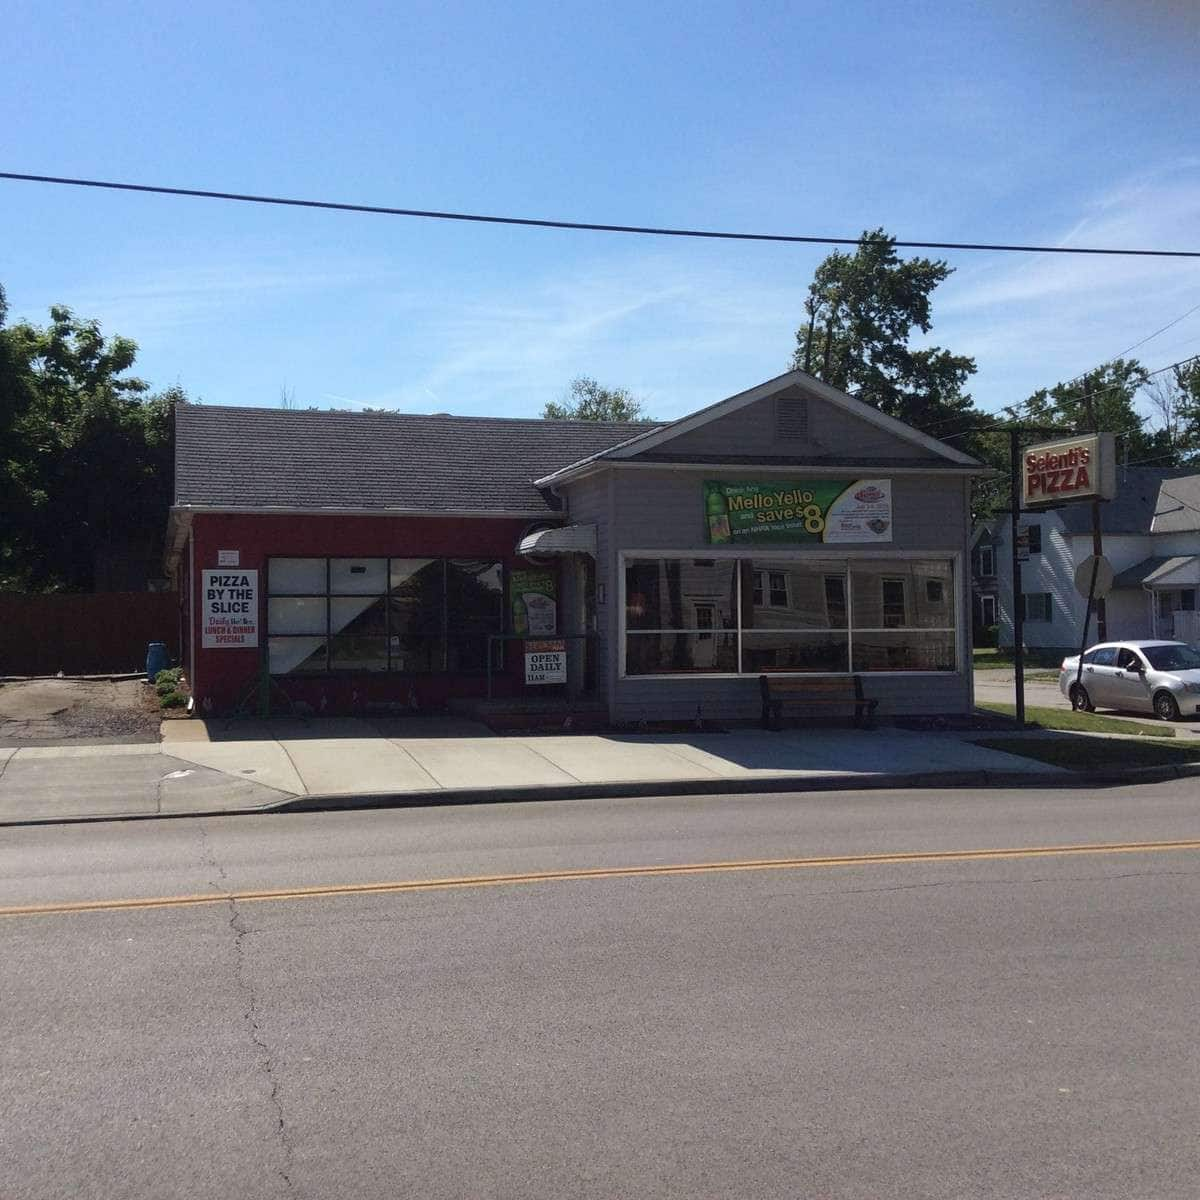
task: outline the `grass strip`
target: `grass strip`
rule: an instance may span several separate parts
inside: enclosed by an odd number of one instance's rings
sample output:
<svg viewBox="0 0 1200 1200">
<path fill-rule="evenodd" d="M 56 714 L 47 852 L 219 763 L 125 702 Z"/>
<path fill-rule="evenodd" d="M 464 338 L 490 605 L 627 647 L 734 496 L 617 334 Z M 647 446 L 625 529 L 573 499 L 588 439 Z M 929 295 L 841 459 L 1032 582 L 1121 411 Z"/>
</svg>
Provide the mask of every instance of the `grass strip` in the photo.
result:
<svg viewBox="0 0 1200 1200">
<path fill-rule="evenodd" d="M 1061 738 L 1021 737 L 1000 737 L 971 739 L 974 745 L 1031 759 L 1051 765 L 1079 771 L 1113 768 L 1132 768 L 1200 762 L 1200 743 L 1177 745 L 1091 737 L 1077 738 L 1066 736 Z"/>
<path fill-rule="evenodd" d="M 1027 678 L 1036 675 L 1057 678 L 1063 657 L 1061 653 L 1056 652 L 1048 654 L 1033 650 L 1027 650 L 1024 659 Z M 993 648 L 974 648 L 973 653 L 973 669 L 978 670 L 1002 670 L 1011 671 L 1015 669 L 1015 663 L 1011 651 L 1007 650 L 999 651 Z"/>
<path fill-rule="evenodd" d="M 1152 723 L 1108 717 L 1093 713 L 1037 706 L 1025 706 L 1026 722 L 1045 729 L 1072 732 L 1108 733 L 1160 738 L 1174 738 L 1177 732 L 1171 725 L 1164 723 Z M 1016 714 L 1015 705 L 991 701 L 978 701 L 975 708 L 1014 718 Z"/>
</svg>

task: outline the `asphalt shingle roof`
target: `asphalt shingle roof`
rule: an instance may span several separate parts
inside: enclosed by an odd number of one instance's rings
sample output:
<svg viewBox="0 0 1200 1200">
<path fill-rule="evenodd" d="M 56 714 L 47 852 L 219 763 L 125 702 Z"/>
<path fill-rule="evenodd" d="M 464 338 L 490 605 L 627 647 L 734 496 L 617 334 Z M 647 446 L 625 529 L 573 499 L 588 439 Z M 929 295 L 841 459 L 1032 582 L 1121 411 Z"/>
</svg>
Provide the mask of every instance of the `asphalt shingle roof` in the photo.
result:
<svg viewBox="0 0 1200 1200">
<path fill-rule="evenodd" d="M 532 481 L 654 428 L 644 424 L 277 409 L 181 404 L 176 410 L 176 504 L 239 508 L 388 508 L 454 511 L 549 513 L 553 508 Z"/>
<path fill-rule="evenodd" d="M 1149 534 L 1152 529 L 1152 522 L 1159 505 L 1161 485 L 1165 482 L 1178 480 L 1198 474 L 1195 469 L 1129 468 L 1117 467 L 1117 495 L 1113 500 L 1100 504 L 1102 532 L 1111 534 L 1130 533 Z M 1073 503 L 1065 505 L 1059 510 L 1066 530 L 1070 534 L 1082 535 L 1091 533 L 1091 504 Z"/>
</svg>

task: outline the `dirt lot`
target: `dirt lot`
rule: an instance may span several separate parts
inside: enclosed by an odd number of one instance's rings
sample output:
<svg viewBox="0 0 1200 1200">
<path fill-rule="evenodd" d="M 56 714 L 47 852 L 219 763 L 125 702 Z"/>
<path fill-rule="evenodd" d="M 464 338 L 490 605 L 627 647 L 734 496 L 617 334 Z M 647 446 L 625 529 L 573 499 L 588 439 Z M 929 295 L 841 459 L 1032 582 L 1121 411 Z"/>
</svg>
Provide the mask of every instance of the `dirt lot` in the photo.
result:
<svg viewBox="0 0 1200 1200">
<path fill-rule="evenodd" d="M 99 680 L 38 679 L 0 684 L 0 745 L 41 745 L 79 741 L 120 742 L 154 742 L 158 740 L 161 715 L 154 689 L 141 680 L 109 681 Z"/>
</svg>

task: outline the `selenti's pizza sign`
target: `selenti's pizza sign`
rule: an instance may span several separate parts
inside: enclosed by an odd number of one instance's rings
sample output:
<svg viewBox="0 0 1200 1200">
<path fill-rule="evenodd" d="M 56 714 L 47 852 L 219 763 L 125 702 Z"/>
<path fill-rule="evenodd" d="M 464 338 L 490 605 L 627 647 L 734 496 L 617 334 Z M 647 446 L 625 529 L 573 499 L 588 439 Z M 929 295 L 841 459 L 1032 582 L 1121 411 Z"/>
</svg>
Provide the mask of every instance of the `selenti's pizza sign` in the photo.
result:
<svg viewBox="0 0 1200 1200">
<path fill-rule="evenodd" d="M 705 481 L 704 496 L 707 539 L 711 545 L 728 545 L 774 543 L 884 543 L 892 541 L 892 504 L 890 479 L 859 480 L 814 479 L 770 481 Z"/>
<path fill-rule="evenodd" d="M 1102 433 L 1076 437 L 1029 447 L 1022 452 L 1022 506 L 1028 508 L 1046 507 L 1077 500 L 1094 499 L 1113 499 L 1116 493 L 1114 438 L 1112 434 Z"/>
</svg>

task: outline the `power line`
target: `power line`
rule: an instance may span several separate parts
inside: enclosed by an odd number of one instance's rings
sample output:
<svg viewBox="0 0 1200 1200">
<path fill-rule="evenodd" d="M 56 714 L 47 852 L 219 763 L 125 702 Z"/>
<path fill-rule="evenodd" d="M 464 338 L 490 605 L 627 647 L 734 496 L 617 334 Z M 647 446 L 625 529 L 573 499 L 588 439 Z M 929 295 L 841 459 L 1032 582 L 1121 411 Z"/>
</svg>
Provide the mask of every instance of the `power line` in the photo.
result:
<svg viewBox="0 0 1200 1200">
<path fill-rule="evenodd" d="M 1194 313 L 1200 311 L 1200 303 L 1156 331 L 1117 354 L 1113 357 L 1117 359 L 1122 358 L 1133 350 L 1137 349 L 1162 333 L 1178 324 Z"/>
<path fill-rule="evenodd" d="M 348 203 L 110 181 L 8 172 L 0 172 L 0 179 L 149 194 L 222 200 L 247 203 L 449 221 L 568 230 L 670 237 L 794 244 L 860 245 L 862 238 L 737 232 L 517 217 Z M 994 243 L 896 240 L 895 247 L 916 249 L 1200 259 L 1200 250 L 1172 250 L 1095 247 L 1073 247 Z"/>
<path fill-rule="evenodd" d="M 978 434 L 1009 428 L 1010 424 L 998 424 L 981 428 L 968 430 L 938 439 L 942 441 L 952 441 Z M 1200 355 L 1194 355 L 1189 357 L 1145 373 L 1147 379 L 1193 362 L 1200 361 Z M 1128 384 L 1113 384 L 1090 393 L 1094 399 L 1109 392 L 1123 390 Z M 1018 420 L 1017 414 L 1021 409 L 1028 408 L 1030 401 L 1026 401 L 1006 407 L 1002 410 L 1013 413 L 1012 420 Z M 953 420 L 933 428 L 944 427 L 944 424 L 953 424 L 958 422 Z M 1121 433 L 1133 432 L 1132 428 Z"/>
</svg>

